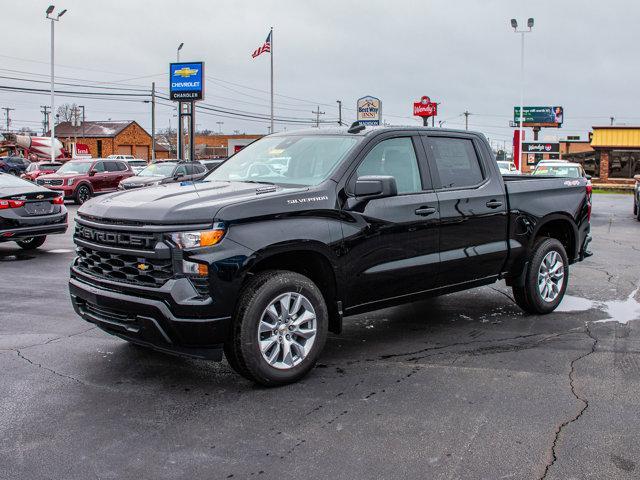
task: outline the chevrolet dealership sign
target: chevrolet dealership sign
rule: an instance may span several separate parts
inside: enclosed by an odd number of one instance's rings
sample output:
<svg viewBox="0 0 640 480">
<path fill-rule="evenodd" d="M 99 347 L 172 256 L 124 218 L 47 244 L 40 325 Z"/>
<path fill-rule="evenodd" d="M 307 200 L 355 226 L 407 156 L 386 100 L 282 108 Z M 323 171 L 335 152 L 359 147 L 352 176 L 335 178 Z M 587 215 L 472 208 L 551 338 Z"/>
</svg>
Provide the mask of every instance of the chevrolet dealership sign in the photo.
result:
<svg viewBox="0 0 640 480">
<path fill-rule="evenodd" d="M 170 63 L 170 96 L 171 100 L 182 101 L 186 102 L 200 100 L 204 99 L 204 62 L 193 62 L 189 63 Z"/>
</svg>

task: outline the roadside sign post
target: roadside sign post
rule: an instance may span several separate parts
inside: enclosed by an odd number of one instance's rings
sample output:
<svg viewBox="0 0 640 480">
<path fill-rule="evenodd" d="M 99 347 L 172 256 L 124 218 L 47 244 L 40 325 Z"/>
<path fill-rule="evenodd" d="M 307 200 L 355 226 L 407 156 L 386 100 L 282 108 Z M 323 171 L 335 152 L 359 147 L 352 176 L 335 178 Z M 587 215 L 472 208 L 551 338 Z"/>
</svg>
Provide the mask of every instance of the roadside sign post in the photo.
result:
<svg viewBox="0 0 640 480">
<path fill-rule="evenodd" d="M 178 155 L 179 159 L 195 160 L 195 102 L 204 99 L 204 62 L 181 62 L 181 63 L 170 63 L 170 99 L 178 102 Z M 188 145 L 187 154 L 183 155 L 185 148 L 183 136 L 184 126 L 184 121 L 188 121 L 189 140 Z"/>
<path fill-rule="evenodd" d="M 357 99 L 357 120 L 359 124 L 366 125 L 377 126 L 381 124 L 381 102 L 378 98 L 370 96 L 367 96 Z"/>
<path fill-rule="evenodd" d="M 437 114 L 437 102 L 432 102 L 428 96 L 422 96 L 419 102 L 414 102 L 413 107 L 413 112 L 414 116 L 418 116 L 422 117 L 424 126 L 428 126 L 429 118 L 430 117 L 434 118 Z"/>
</svg>

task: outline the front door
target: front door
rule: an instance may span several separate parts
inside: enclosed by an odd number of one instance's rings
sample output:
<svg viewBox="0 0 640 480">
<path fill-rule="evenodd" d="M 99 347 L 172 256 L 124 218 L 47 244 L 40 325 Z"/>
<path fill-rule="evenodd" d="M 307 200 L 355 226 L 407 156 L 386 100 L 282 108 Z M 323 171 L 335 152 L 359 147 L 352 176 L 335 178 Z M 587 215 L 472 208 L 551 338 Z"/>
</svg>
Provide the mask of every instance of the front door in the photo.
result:
<svg viewBox="0 0 640 480">
<path fill-rule="evenodd" d="M 418 136 L 409 134 L 382 139 L 365 149 L 347 184 L 347 190 L 352 192 L 357 177 L 376 175 L 394 176 L 399 195 L 357 203 L 345 212 L 350 219 L 342 224 L 345 248 L 344 267 L 348 289 L 345 301 L 347 308 L 393 298 L 400 298 L 409 294 L 430 289 L 436 285 L 439 259 L 438 248 L 438 203 L 436 194 L 432 189 L 425 155 Z"/>
<path fill-rule="evenodd" d="M 477 280 L 499 274 L 507 255 L 507 202 L 503 184 L 498 177 L 497 166 L 482 162 L 482 158 L 488 158 L 489 152 L 484 151 L 484 145 L 474 135 L 456 134 L 439 134 L 430 132 L 424 139 L 440 207 L 440 281 L 443 286 Z"/>
</svg>

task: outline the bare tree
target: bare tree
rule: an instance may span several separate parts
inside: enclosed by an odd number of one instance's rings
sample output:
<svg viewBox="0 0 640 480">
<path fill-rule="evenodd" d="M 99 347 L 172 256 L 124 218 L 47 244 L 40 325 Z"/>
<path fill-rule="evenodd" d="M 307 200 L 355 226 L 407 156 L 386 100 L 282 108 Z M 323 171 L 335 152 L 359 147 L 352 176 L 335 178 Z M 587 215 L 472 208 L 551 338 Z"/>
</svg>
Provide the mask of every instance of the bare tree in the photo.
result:
<svg viewBox="0 0 640 480">
<path fill-rule="evenodd" d="M 78 109 L 77 105 L 75 103 L 73 104 L 66 103 L 59 106 L 56 111 L 59 121 L 64 122 L 72 122 L 73 118 L 74 118 L 74 114 L 77 115 Z"/>
</svg>

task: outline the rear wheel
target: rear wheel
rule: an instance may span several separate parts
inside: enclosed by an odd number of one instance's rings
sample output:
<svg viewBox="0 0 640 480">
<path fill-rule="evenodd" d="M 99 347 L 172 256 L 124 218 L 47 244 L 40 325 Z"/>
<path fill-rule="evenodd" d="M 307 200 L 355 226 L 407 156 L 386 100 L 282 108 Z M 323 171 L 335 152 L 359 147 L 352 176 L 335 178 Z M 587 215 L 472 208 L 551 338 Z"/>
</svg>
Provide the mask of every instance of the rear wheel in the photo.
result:
<svg viewBox="0 0 640 480">
<path fill-rule="evenodd" d="M 16 241 L 17 245 L 26 250 L 32 250 L 37 248 L 43 245 L 46 239 L 46 236 L 35 236 L 37 237 L 32 237 Z"/>
<path fill-rule="evenodd" d="M 569 272 L 566 252 L 561 242 L 552 238 L 541 238 L 535 244 L 530 255 L 525 278 L 524 286 L 514 286 L 513 291 L 516 302 L 522 309 L 530 313 L 539 314 L 545 314 L 554 311 L 562 300 L 567 287 Z"/>
<path fill-rule="evenodd" d="M 89 187 L 85 185 L 80 185 L 77 189 L 74 198 L 75 203 L 81 205 L 91 198 L 91 191 Z"/>
<path fill-rule="evenodd" d="M 278 386 L 294 382 L 305 376 L 314 366 L 324 346 L 328 328 L 328 311 L 322 294 L 316 285 L 306 277 L 294 272 L 284 271 L 271 271 L 261 273 L 252 278 L 243 290 L 233 322 L 232 333 L 225 345 L 225 354 L 232 368 L 248 379 L 265 386 Z"/>
</svg>

